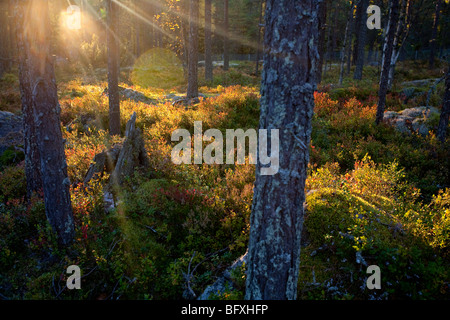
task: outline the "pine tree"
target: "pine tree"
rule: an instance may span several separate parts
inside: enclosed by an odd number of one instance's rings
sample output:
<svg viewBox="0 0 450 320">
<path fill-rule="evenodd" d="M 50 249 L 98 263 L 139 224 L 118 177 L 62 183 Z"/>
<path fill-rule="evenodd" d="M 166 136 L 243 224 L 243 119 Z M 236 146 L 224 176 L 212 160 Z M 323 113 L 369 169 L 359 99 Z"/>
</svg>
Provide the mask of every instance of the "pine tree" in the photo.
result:
<svg viewBox="0 0 450 320">
<path fill-rule="evenodd" d="M 296 2 L 289 0 L 268 0 L 266 6 L 265 22 L 266 30 L 264 40 L 265 51 L 263 72 L 261 86 L 261 104 L 260 129 L 279 129 L 279 171 L 274 175 L 261 175 L 262 166 L 259 156 L 256 168 L 256 176 L 250 225 L 250 235 L 247 266 L 246 299 L 296 299 L 299 270 L 300 243 L 304 212 L 303 205 L 305 199 L 304 190 L 309 158 L 309 149 L 314 102 L 314 91 L 316 87 L 316 73 L 318 37 L 318 0 Z"/>
</svg>

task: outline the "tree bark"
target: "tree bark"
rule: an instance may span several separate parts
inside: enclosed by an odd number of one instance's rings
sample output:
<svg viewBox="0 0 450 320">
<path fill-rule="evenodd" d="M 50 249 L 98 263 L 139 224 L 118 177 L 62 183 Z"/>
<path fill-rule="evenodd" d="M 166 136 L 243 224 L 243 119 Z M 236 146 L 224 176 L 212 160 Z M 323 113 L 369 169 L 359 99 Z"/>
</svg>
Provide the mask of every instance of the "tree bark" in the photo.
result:
<svg viewBox="0 0 450 320">
<path fill-rule="evenodd" d="M 429 67 L 430 69 L 434 68 L 435 60 L 436 41 L 437 35 L 437 31 L 439 23 L 440 10 L 441 4 L 441 0 L 436 0 L 435 12 L 435 16 L 433 22 L 432 33 L 430 43 L 430 48 Z"/>
<path fill-rule="evenodd" d="M 190 99 L 198 97 L 198 32 L 199 10 L 199 0 L 190 0 L 189 7 L 189 31 L 188 54 L 188 81 L 187 94 L 186 98 Z"/>
<path fill-rule="evenodd" d="M 359 3 L 360 9 L 360 21 L 358 33 L 357 50 L 357 55 L 356 66 L 354 74 L 354 80 L 362 80 L 362 75 L 364 64 L 364 58 L 365 52 L 364 50 L 366 42 L 367 28 L 364 23 L 367 21 L 367 8 L 369 4 L 369 0 L 361 0 L 360 5 Z"/>
<path fill-rule="evenodd" d="M 388 81 L 391 58 L 393 50 L 394 36 L 395 38 L 396 28 L 399 18 L 399 0 L 391 0 L 390 5 L 389 21 L 388 23 L 386 40 L 384 48 L 382 69 L 380 78 L 379 91 L 379 97 L 375 122 L 378 124 L 383 120 L 386 100 L 386 94 L 388 90 Z"/>
<path fill-rule="evenodd" d="M 50 55 L 50 23 L 47 0 L 29 0 L 27 1 L 15 1 L 15 15 L 18 22 L 17 34 L 19 58 L 19 74 L 25 132 L 25 147 L 27 188 L 29 192 L 36 191 L 42 187 L 44 195 L 45 210 L 48 221 L 58 236 L 59 243 L 66 245 L 73 241 L 74 227 L 69 188 L 70 184 L 67 173 L 67 167 L 60 124 L 60 109 L 54 72 L 53 61 Z"/>
<path fill-rule="evenodd" d="M 340 70 L 339 81 L 339 85 L 342 85 L 344 73 L 345 55 L 347 43 L 348 42 L 347 40 L 349 36 L 349 32 L 348 31 L 349 29 L 350 19 L 348 19 L 346 26 L 343 45 L 341 52 Z"/>
<path fill-rule="evenodd" d="M 359 32 L 361 29 L 362 24 L 361 23 L 361 16 L 362 12 L 361 7 L 362 9 L 361 4 L 364 0 L 358 0 L 356 4 L 355 21 L 355 30 L 354 28 L 355 41 L 353 42 L 352 55 L 351 64 L 356 67 L 356 63 L 358 58 L 359 36 Z"/>
<path fill-rule="evenodd" d="M 228 0 L 224 0 L 224 25 L 223 46 L 223 52 L 224 64 L 223 69 L 226 71 L 230 70 L 229 69 L 229 2 Z"/>
<path fill-rule="evenodd" d="M 110 135 L 121 135 L 120 120 L 120 100 L 118 88 L 119 66 L 119 53 L 117 21 L 118 17 L 118 6 L 111 0 L 106 0 L 107 10 L 107 43 L 108 77 L 108 86 L 109 108 L 109 130 Z"/>
<path fill-rule="evenodd" d="M 355 18 L 353 12 L 354 7 L 357 0 L 353 0 L 352 2 L 351 0 L 351 12 L 349 28 L 349 34 L 347 48 L 347 55 L 346 53 L 347 60 L 346 75 L 350 74 L 351 63 L 352 49 L 353 39 L 353 35 L 355 27 L 355 22 L 356 24 Z"/>
<path fill-rule="evenodd" d="M 450 67 L 447 71 L 445 79 L 445 90 L 443 104 L 441 112 L 440 119 L 437 131 L 437 138 L 438 138 L 440 142 L 444 143 L 446 138 L 447 129 L 449 121 L 450 109 Z"/>
<path fill-rule="evenodd" d="M 261 104 L 260 129 L 278 129 L 281 138 L 279 142 L 279 172 L 273 176 L 261 175 L 260 171 L 264 167 L 258 159 L 251 217 L 245 299 L 295 299 L 297 294 L 297 284 L 299 271 L 300 243 L 304 209 L 303 204 L 305 199 L 304 190 L 309 158 L 309 149 L 311 130 L 311 120 L 313 116 L 314 98 L 313 94 L 316 89 L 316 78 L 318 35 L 318 1 L 267 0 L 266 5 L 265 22 L 266 30 L 264 40 L 265 47 L 263 72 L 261 86 Z"/>
<path fill-rule="evenodd" d="M 263 15 L 263 9 L 264 1 L 266 0 L 258 0 L 259 2 L 259 16 L 258 35 L 257 43 L 256 56 L 255 71 L 255 75 L 258 75 L 259 73 L 259 65 L 261 49 L 261 34 Z"/>
<path fill-rule="evenodd" d="M 319 40 L 318 38 L 319 46 L 318 51 L 319 55 L 317 71 L 317 83 L 320 83 L 322 78 L 322 71 L 323 67 L 324 57 L 326 53 L 325 47 L 325 43 L 327 23 L 327 0 L 319 0 L 319 10 L 318 8 L 319 16 L 318 20 L 319 26 Z"/>
<path fill-rule="evenodd" d="M 211 8 L 212 4 L 212 0 L 205 0 L 205 57 L 205 80 L 209 82 L 213 82 L 213 74 L 212 51 L 212 41 L 211 37 L 212 33 L 211 23 L 212 17 Z"/>
</svg>

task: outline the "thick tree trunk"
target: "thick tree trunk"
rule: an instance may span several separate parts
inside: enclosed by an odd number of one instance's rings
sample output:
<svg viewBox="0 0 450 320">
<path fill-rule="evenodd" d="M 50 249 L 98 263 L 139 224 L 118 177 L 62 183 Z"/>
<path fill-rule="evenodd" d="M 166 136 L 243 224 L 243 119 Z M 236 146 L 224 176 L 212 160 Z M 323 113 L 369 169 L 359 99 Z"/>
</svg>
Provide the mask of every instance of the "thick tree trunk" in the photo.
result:
<svg viewBox="0 0 450 320">
<path fill-rule="evenodd" d="M 437 131 L 437 137 L 442 143 L 445 141 L 446 137 L 447 129 L 449 121 L 450 111 L 450 67 L 447 71 L 445 81 L 445 90 L 443 104 L 441 112 L 440 119 Z"/>
<path fill-rule="evenodd" d="M 205 0 L 205 57 L 205 80 L 211 82 L 213 81 L 213 74 L 212 51 L 212 41 L 211 37 L 212 31 L 211 23 L 212 15 L 211 8 L 212 4 L 212 0 Z"/>
<path fill-rule="evenodd" d="M 441 0 L 436 0 L 435 12 L 435 16 L 433 22 L 432 33 L 430 43 L 430 48 L 429 67 L 430 69 L 434 68 L 435 58 L 436 45 L 437 31 L 439 23 L 440 10 L 441 4 Z"/>
<path fill-rule="evenodd" d="M 399 0 L 391 0 L 390 4 L 390 8 L 388 28 L 385 43 L 383 55 L 383 61 L 379 87 L 379 97 L 376 116 L 376 124 L 379 124 L 383 119 L 386 100 L 386 96 L 388 89 L 388 81 L 391 58 L 393 50 L 394 36 L 395 38 L 396 28 L 399 18 Z"/>
<path fill-rule="evenodd" d="M 60 108 L 57 96 L 57 90 L 54 73 L 53 62 L 49 52 L 50 46 L 50 22 L 48 14 L 48 2 L 43 0 L 16 1 L 16 16 L 19 26 L 17 32 L 19 59 L 19 72 L 21 95 L 22 99 L 25 131 L 27 187 L 30 193 L 37 190 L 42 186 L 44 197 L 45 209 L 48 221 L 56 233 L 61 244 L 67 244 L 72 241 L 74 234 L 74 227 L 69 188 L 70 184 L 67 173 L 67 169 L 60 123 Z"/>
<path fill-rule="evenodd" d="M 309 158 L 308 147 L 310 143 L 311 127 L 311 120 L 313 116 L 314 98 L 313 94 L 316 88 L 316 78 L 318 35 L 318 1 L 267 0 L 266 5 L 265 23 L 266 29 L 264 41 L 265 46 L 264 63 L 261 87 L 261 104 L 260 129 L 278 129 L 281 138 L 279 142 L 279 172 L 274 175 L 261 175 L 262 166 L 259 156 L 256 168 L 256 177 L 250 225 L 250 236 L 248 253 L 246 299 L 296 299 L 299 270 L 300 243 L 304 209 L 303 204 L 305 199 L 304 190 Z"/>
<path fill-rule="evenodd" d="M 118 6 L 111 0 L 107 0 L 107 33 L 108 79 L 109 114 L 109 125 L 110 135 L 120 135 L 121 132 L 120 127 L 120 100 L 118 88 L 119 66 L 119 58 L 118 31 L 117 25 L 118 15 Z"/>
<path fill-rule="evenodd" d="M 229 70 L 229 0 L 224 0 L 224 25 L 223 46 L 223 52 L 224 64 L 223 68 L 225 71 Z"/>
<path fill-rule="evenodd" d="M 367 31 L 367 27 L 364 25 L 367 20 L 367 8 L 369 4 L 369 0 L 361 0 L 360 5 L 360 26 L 358 30 L 357 54 L 356 69 L 355 67 L 354 78 L 356 80 L 362 80 L 362 75 L 364 63 L 365 48 Z"/>
<path fill-rule="evenodd" d="M 187 94 L 186 98 L 190 99 L 198 97 L 198 32 L 199 10 L 199 0 L 190 0 L 189 7 L 189 32 L 188 55 L 188 81 Z"/>
</svg>

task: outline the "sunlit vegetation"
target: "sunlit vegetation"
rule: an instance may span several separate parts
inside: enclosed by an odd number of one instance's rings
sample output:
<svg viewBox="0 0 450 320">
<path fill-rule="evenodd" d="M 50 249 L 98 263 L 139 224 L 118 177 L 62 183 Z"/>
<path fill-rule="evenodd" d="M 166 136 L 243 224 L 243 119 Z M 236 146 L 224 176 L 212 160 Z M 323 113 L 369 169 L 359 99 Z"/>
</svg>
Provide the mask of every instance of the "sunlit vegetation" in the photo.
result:
<svg viewBox="0 0 450 320">
<path fill-rule="evenodd" d="M 147 170 L 137 172 L 126 180 L 115 208 L 105 213 L 103 194 L 106 175 L 83 186 L 82 182 L 94 155 L 115 143 L 106 132 L 108 125 L 107 102 L 103 82 L 86 83 L 81 79 L 59 84 L 62 124 L 76 227 L 76 240 L 72 246 L 62 249 L 57 245 L 54 234 L 45 219 L 43 201 L 37 198 L 28 203 L 24 202 L 25 190 L 24 164 L 19 158 L 0 173 L 0 207 L 1 285 L 3 294 L 10 298 L 43 299 L 68 298 L 105 299 L 177 299 L 185 297 L 187 282 L 198 295 L 237 258 L 246 252 L 253 191 L 254 165 L 174 165 L 170 159 L 172 130 L 184 127 L 192 132 L 194 121 L 203 121 L 203 128 L 258 128 L 259 88 L 246 86 L 204 86 L 199 89 L 204 96 L 197 105 L 187 108 L 172 105 L 173 96 L 182 95 L 176 88 L 162 89 L 121 84 L 150 98 L 150 103 L 136 102 L 129 98 L 122 101 L 122 129 L 133 111 L 137 113 L 137 126 L 142 128 L 151 165 Z M 384 299 L 407 298 L 423 299 L 448 297 L 450 226 L 450 190 L 438 187 L 445 184 L 449 175 L 448 143 L 440 146 L 434 136 L 405 135 L 386 125 L 376 127 L 373 120 L 376 106 L 370 97 L 375 94 L 375 87 L 368 81 L 363 87 L 321 88 L 317 93 L 311 147 L 311 162 L 306 187 L 308 208 L 305 218 L 298 294 L 300 299 Z M 383 289 L 376 292 L 365 290 L 366 266 L 358 258 L 366 263 L 380 265 L 383 271 Z M 65 289 L 65 266 L 78 264 L 83 269 L 82 291 Z M 235 287 L 212 298 L 223 299 L 243 298 L 245 267 L 234 271 Z M 12 80 L 2 79 L 7 110 L 20 113 Z M 246 74 L 231 69 L 243 79 Z M 404 106 L 399 96 L 399 107 Z"/>
<path fill-rule="evenodd" d="M 118 93 L 120 97 L 120 135 L 111 136 L 108 78 L 107 14 L 103 0 L 84 1 L 82 27 L 67 13 L 50 15 L 52 52 L 54 57 L 60 120 L 67 170 L 75 229 L 74 242 L 64 247 L 47 219 L 42 191 L 27 199 L 25 148 L 20 129 L 0 137 L 0 143 L 13 138 L 20 141 L 0 149 L 0 299 L 87 299 L 189 300 L 199 296 L 248 250 L 256 166 L 247 163 L 242 165 L 174 164 L 170 155 L 177 142 L 170 140 L 175 129 L 186 129 L 193 135 L 195 121 L 201 121 L 203 131 L 214 128 L 225 134 L 227 129 L 259 129 L 261 64 L 255 69 L 254 52 L 262 45 L 263 1 L 238 0 L 230 8 L 230 30 L 224 30 L 224 0 L 213 5 L 213 50 L 222 60 L 223 36 L 230 31 L 230 48 L 237 55 L 250 55 L 246 61 L 231 58 L 229 70 L 224 69 L 224 61 L 215 61 L 213 80 L 205 80 L 205 60 L 198 64 L 198 98 L 186 101 L 188 78 L 186 43 L 189 36 L 188 1 L 169 0 L 161 1 L 116 1 L 120 7 L 118 38 Z M 375 58 L 363 67 L 362 80 L 353 80 L 354 64 L 339 85 L 340 66 L 326 56 L 321 79 L 314 94 L 315 103 L 305 191 L 306 198 L 297 295 L 299 300 L 341 300 L 450 299 L 450 138 L 440 142 L 436 136 L 445 88 L 444 81 L 437 82 L 448 68 L 447 62 L 436 58 L 432 67 L 422 59 L 396 61 L 394 82 L 386 97 L 386 112 L 398 112 L 407 108 L 430 106 L 439 112 L 425 118 L 428 134 L 401 132 L 387 121 L 375 125 L 381 69 Z M 105 171 L 86 182 L 86 175 L 96 155 L 124 141 L 127 121 L 136 113 L 136 127 L 141 130 L 149 165 L 138 168 L 111 192 L 109 174 Z M 14 124 L 22 123 L 23 112 L 17 64 L 0 71 L 0 111 L 14 118 Z M 208 299 L 232 300 L 245 298 L 246 263 L 229 273 L 230 286 L 212 295 Z M 327 31 L 328 48 L 342 45 L 338 30 L 345 29 L 348 2 L 342 1 L 327 13 L 338 24 Z M 76 264 L 82 271 L 81 290 L 68 290 L 66 268 Z M 367 290 L 368 265 L 381 267 L 382 290 Z M 426 30 L 414 30 L 404 48 L 406 53 L 420 46 Z M 205 48 L 204 2 L 200 2 L 200 54 Z M 65 1 L 49 1 L 51 14 L 66 9 Z M 369 35 L 371 50 L 382 46 L 381 33 Z M 424 24 L 432 21 L 431 16 L 422 20 L 414 10 L 415 17 Z M 435 12 L 429 2 L 423 10 Z M 444 49 L 448 40 L 438 39 Z M 449 25 L 446 19 L 439 30 Z M 13 10 L 3 8 L 0 14 Z M 18 53 L 9 48 L 11 56 Z"/>
</svg>

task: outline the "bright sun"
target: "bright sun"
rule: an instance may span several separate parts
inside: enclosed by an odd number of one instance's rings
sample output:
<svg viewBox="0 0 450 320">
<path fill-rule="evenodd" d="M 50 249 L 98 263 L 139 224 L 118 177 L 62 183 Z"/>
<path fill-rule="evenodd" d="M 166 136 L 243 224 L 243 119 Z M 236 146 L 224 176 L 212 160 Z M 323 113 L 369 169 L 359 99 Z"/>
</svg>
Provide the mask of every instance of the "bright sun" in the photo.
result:
<svg viewBox="0 0 450 320">
<path fill-rule="evenodd" d="M 77 30 L 81 29 L 81 12 L 79 7 L 75 5 L 72 5 L 67 8 L 67 11 L 63 13 L 66 27 L 71 30 Z"/>
</svg>

